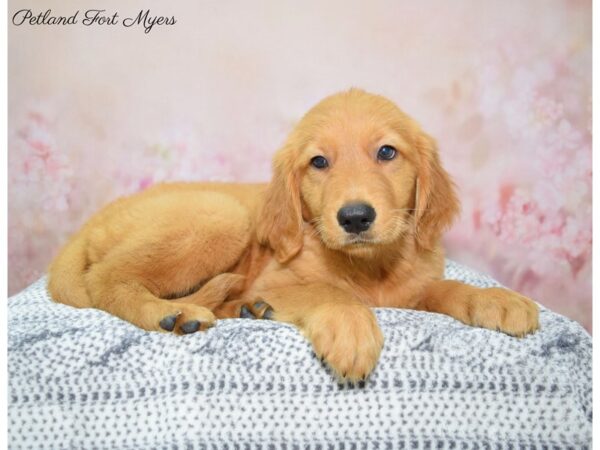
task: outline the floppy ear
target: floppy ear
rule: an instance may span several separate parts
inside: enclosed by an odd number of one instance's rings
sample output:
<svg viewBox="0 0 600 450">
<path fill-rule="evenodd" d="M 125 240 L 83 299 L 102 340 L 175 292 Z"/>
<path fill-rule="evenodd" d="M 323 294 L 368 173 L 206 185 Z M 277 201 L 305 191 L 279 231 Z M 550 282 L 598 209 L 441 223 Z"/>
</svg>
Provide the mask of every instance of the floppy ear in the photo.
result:
<svg viewBox="0 0 600 450">
<path fill-rule="evenodd" d="M 421 133 L 417 139 L 417 147 L 420 158 L 420 167 L 417 177 L 416 185 L 415 216 L 415 234 L 417 245 L 425 250 L 433 250 L 437 244 L 443 231 L 449 227 L 459 212 L 460 206 L 455 191 L 455 186 L 447 172 L 441 165 L 435 141 L 425 133 Z"/>
<path fill-rule="evenodd" d="M 275 155 L 273 163 L 273 177 L 265 192 L 257 223 L 257 240 L 262 244 L 268 245 L 274 250 L 277 261 L 281 263 L 288 261 L 299 252 L 303 244 L 303 234 L 302 230 L 303 222 L 301 210 L 301 203 L 299 189 L 299 179 L 294 166 L 294 158 L 293 149 L 290 145 L 286 145 Z"/>
</svg>

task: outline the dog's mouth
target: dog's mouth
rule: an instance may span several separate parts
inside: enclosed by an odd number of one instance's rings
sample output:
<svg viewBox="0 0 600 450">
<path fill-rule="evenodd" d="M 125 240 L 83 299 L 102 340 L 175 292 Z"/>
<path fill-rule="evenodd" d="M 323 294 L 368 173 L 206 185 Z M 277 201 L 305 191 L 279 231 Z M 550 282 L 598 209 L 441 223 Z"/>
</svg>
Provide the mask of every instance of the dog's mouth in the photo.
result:
<svg viewBox="0 0 600 450">
<path fill-rule="evenodd" d="M 337 223 L 325 221 L 321 218 L 312 220 L 316 233 L 324 244 L 330 249 L 355 254 L 361 254 L 366 251 L 370 253 L 373 250 L 391 244 L 407 230 L 407 224 L 403 217 L 395 217 L 390 221 L 380 223 L 378 227 L 371 227 L 366 230 L 358 232 L 349 232 L 341 228 Z"/>
<path fill-rule="evenodd" d="M 349 246 L 355 246 L 374 245 L 378 243 L 378 241 L 368 235 L 353 235 L 346 237 L 344 245 Z"/>
<path fill-rule="evenodd" d="M 351 252 L 355 250 L 359 251 L 364 250 L 374 250 L 380 247 L 384 247 L 393 243 L 399 238 L 405 234 L 408 229 L 408 224 L 403 220 L 396 220 L 391 227 L 380 230 L 377 232 L 370 230 L 356 234 L 354 233 L 347 233 L 337 237 L 337 244 L 338 249 Z"/>
<path fill-rule="evenodd" d="M 351 251 L 370 248 L 380 244 L 380 241 L 370 233 L 331 235 L 323 230 L 317 230 L 323 243 L 330 249 L 341 251 Z"/>
</svg>

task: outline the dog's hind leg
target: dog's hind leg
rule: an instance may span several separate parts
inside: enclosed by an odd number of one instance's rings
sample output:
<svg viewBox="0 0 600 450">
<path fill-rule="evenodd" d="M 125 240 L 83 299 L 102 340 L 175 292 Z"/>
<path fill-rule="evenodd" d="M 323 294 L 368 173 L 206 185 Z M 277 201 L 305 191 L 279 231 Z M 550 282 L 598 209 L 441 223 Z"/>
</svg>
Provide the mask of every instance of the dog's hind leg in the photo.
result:
<svg viewBox="0 0 600 450">
<path fill-rule="evenodd" d="M 91 264 L 85 276 L 85 282 L 93 307 L 104 310 L 147 330 L 170 331 L 181 333 L 193 332 L 211 325 L 215 318 L 210 309 L 223 301 L 229 292 L 239 288 L 242 279 L 237 275 L 223 273 L 236 264 L 247 248 L 250 233 L 247 212 L 231 197 L 214 193 L 195 193 L 188 198 L 177 194 L 178 205 L 168 196 L 149 200 L 138 210 L 133 206 L 128 213 L 137 219 L 133 225 L 138 227 L 130 235 L 121 240 L 115 240 L 112 247 Z M 206 283 L 199 291 L 177 300 L 166 300 L 178 293 L 187 292 L 200 283 Z M 120 236 L 130 222 L 115 227 L 113 234 Z M 148 217 L 148 211 L 155 215 Z M 107 234 L 98 232 L 98 236 Z"/>
<path fill-rule="evenodd" d="M 86 276 L 87 281 L 93 292 L 94 307 L 104 310 L 145 330 L 152 331 L 172 331 L 185 333 L 207 328 L 213 324 L 215 317 L 209 309 L 191 304 L 175 303 L 159 298 L 148 289 L 144 280 L 133 277 L 129 274 L 124 274 L 108 261 L 93 266 Z"/>
</svg>

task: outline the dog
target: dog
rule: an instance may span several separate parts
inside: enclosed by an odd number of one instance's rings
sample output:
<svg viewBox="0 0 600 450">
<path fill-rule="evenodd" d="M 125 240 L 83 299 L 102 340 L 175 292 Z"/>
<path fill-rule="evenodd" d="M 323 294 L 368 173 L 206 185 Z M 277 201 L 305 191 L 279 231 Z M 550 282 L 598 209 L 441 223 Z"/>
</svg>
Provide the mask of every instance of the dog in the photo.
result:
<svg viewBox="0 0 600 450">
<path fill-rule="evenodd" d="M 69 241 L 50 266 L 48 288 L 54 301 L 81 308 L 90 307 L 101 309 L 146 330 L 187 334 L 208 328 L 219 318 L 270 319 L 294 324 L 312 344 L 315 354 L 330 366 L 340 380 L 355 382 L 365 380 L 375 367 L 385 341 L 371 307 L 407 308 L 446 314 L 466 324 L 496 330 L 519 338 L 538 329 L 538 306 L 528 298 L 505 288 L 478 288 L 444 278 L 444 254 L 440 241 L 443 231 L 450 226 L 460 209 L 454 185 L 441 164 L 435 142 L 419 125 L 388 99 L 355 88 L 324 98 L 301 119 L 274 158 L 272 180 L 267 184 L 185 183 L 161 184 L 111 203 L 95 215 Z"/>
</svg>

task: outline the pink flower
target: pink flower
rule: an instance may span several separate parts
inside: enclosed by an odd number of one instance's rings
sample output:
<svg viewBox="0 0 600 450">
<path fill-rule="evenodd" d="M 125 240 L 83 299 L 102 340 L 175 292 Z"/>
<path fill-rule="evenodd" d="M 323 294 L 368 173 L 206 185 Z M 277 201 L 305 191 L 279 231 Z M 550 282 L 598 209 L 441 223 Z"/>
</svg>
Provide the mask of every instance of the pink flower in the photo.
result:
<svg viewBox="0 0 600 450">
<path fill-rule="evenodd" d="M 581 143 L 582 135 L 578 130 L 574 128 L 570 122 L 566 119 L 562 119 L 557 127 L 554 128 L 548 135 L 547 141 L 550 146 L 557 149 L 562 149 L 571 150 L 576 148 Z"/>
<path fill-rule="evenodd" d="M 534 104 L 534 109 L 536 118 L 542 126 L 549 126 L 564 116 L 564 108 L 563 104 L 547 97 L 539 97 Z"/>
</svg>

